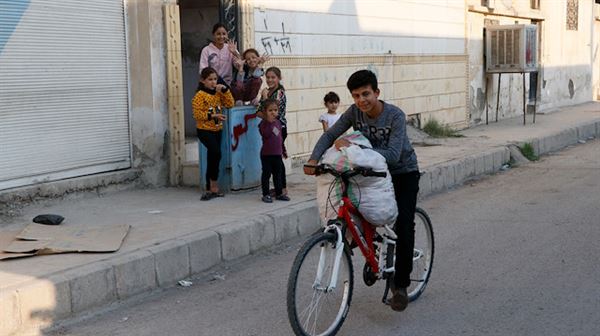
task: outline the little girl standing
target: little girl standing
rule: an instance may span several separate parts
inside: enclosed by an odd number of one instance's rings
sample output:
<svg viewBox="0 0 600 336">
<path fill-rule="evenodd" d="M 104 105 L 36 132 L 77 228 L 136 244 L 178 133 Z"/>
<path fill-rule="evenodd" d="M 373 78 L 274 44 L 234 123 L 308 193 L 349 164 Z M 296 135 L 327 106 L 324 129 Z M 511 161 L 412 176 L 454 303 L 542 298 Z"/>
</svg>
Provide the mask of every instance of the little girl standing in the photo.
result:
<svg viewBox="0 0 600 336">
<path fill-rule="evenodd" d="M 221 108 L 228 108 L 232 107 L 234 103 L 232 95 L 226 86 L 221 84 L 217 84 L 218 76 L 215 69 L 208 67 L 202 70 L 200 74 L 200 81 L 198 90 L 192 101 L 193 116 L 197 123 L 197 135 L 200 141 L 207 149 L 207 165 L 205 181 L 206 181 L 206 191 L 200 199 L 206 201 L 216 197 L 223 197 L 223 194 L 219 192 L 218 182 L 219 168 L 221 157 L 221 142 L 223 122 L 226 118 L 221 112 Z"/>
<path fill-rule="evenodd" d="M 278 113 L 277 118 L 280 122 L 282 127 L 282 154 L 283 158 L 287 158 L 287 153 L 285 145 L 285 141 L 288 134 L 287 130 L 286 109 L 286 99 L 285 88 L 280 83 L 282 77 L 280 68 L 274 67 L 269 67 L 265 73 L 265 77 L 267 86 L 261 93 L 261 104 L 259 105 L 257 115 L 264 119 L 265 117 L 263 104 L 266 99 L 273 99 L 277 101 L 278 109 Z M 282 183 L 283 193 L 287 195 L 287 188 L 285 167 L 282 161 Z"/>
<path fill-rule="evenodd" d="M 327 113 L 322 114 L 319 118 L 319 120 L 322 124 L 324 133 L 339 119 L 340 115 L 336 114 L 339 105 L 340 99 L 338 95 L 334 92 L 330 92 L 325 95 L 324 100 L 324 104 L 327 109 Z"/>
<path fill-rule="evenodd" d="M 273 99 L 267 99 L 262 102 L 264 119 L 259 124 L 259 129 L 262 139 L 261 157 L 262 171 L 261 181 L 262 189 L 262 201 L 266 203 L 273 203 L 270 193 L 269 186 L 271 175 L 273 175 L 273 179 L 275 190 L 275 199 L 283 201 L 289 201 L 290 199 L 287 195 L 283 194 L 282 185 L 282 177 L 284 165 L 282 159 L 283 147 L 282 126 L 281 122 L 277 119 L 278 111 L 278 102 Z"/>
</svg>

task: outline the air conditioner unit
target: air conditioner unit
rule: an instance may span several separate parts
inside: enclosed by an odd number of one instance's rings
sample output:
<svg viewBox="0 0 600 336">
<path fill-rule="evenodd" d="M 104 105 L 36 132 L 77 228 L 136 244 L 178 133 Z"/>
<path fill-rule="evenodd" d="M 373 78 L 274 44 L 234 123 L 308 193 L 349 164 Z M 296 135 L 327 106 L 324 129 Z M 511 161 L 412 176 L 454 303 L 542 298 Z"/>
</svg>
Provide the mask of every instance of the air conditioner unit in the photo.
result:
<svg viewBox="0 0 600 336">
<path fill-rule="evenodd" d="M 486 71 L 491 73 L 522 72 L 530 72 L 538 70 L 538 53 L 537 26 L 530 24 L 517 24 L 515 25 L 494 25 L 486 27 Z"/>
</svg>

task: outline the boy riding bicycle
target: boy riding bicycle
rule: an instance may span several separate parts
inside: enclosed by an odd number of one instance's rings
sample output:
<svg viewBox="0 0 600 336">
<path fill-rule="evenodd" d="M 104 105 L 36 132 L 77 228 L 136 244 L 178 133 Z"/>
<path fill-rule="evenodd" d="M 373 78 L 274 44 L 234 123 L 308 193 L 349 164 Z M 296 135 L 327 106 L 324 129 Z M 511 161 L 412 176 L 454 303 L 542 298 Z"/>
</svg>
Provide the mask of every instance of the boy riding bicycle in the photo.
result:
<svg viewBox="0 0 600 336">
<path fill-rule="evenodd" d="M 396 247 L 395 273 L 391 288 L 392 296 L 390 303 L 392 310 L 401 311 L 407 307 L 408 301 L 407 288 L 410 284 L 410 274 L 412 270 L 414 241 L 414 220 L 420 175 L 416 156 L 406 132 L 406 117 L 403 111 L 397 107 L 378 99 L 380 93 L 376 75 L 368 70 L 360 70 L 351 75 L 347 82 L 347 86 L 352 96 L 354 103 L 342 115 L 336 123 L 321 136 L 314 149 L 307 165 L 316 165 L 323 154 L 334 143 L 337 149 L 350 146 L 348 140 L 337 139 L 351 127 L 361 132 L 371 142 L 373 149 L 385 157 L 393 182 L 398 210 L 398 215 L 395 225 L 394 230 L 398 237 Z M 304 166 L 304 172 L 308 175 L 315 175 L 315 168 Z"/>
</svg>

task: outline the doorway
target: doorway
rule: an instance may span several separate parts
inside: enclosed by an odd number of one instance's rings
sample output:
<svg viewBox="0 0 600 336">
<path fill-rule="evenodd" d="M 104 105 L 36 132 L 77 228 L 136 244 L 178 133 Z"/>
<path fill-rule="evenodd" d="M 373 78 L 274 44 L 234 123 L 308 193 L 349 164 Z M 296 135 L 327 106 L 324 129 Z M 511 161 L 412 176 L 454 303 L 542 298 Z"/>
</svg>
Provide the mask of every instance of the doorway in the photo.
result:
<svg viewBox="0 0 600 336">
<path fill-rule="evenodd" d="M 200 53 L 205 46 L 209 44 L 212 39 L 212 29 L 215 24 L 220 22 L 226 25 L 229 32 L 229 37 L 239 42 L 237 34 L 237 23 L 238 19 L 237 6 L 237 1 L 233 0 L 179 0 L 181 38 L 183 95 L 185 116 L 185 133 L 186 137 L 196 137 L 196 124 L 193 118 L 192 113 L 191 101 L 196 91 L 198 83 L 199 65 L 199 61 Z"/>
</svg>

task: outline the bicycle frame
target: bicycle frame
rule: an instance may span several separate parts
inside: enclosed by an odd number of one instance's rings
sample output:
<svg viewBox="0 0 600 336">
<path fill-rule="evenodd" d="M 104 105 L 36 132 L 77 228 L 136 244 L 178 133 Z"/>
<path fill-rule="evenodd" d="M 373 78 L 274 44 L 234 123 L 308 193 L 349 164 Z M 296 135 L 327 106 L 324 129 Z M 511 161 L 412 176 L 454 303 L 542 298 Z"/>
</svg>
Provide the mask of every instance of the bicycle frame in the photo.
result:
<svg viewBox="0 0 600 336">
<path fill-rule="evenodd" d="M 367 221 L 366 221 L 347 196 L 343 196 L 342 199 L 342 204 L 338 211 L 338 218 L 341 218 L 345 221 L 353 239 L 357 244 L 361 252 L 369 264 L 374 273 L 379 273 L 379 265 L 377 260 L 375 257 L 375 250 L 373 245 L 374 229 L 372 225 Z M 350 215 L 356 215 L 365 225 L 362 225 L 364 232 L 364 237 L 359 233 L 355 224 Z"/>
</svg>

